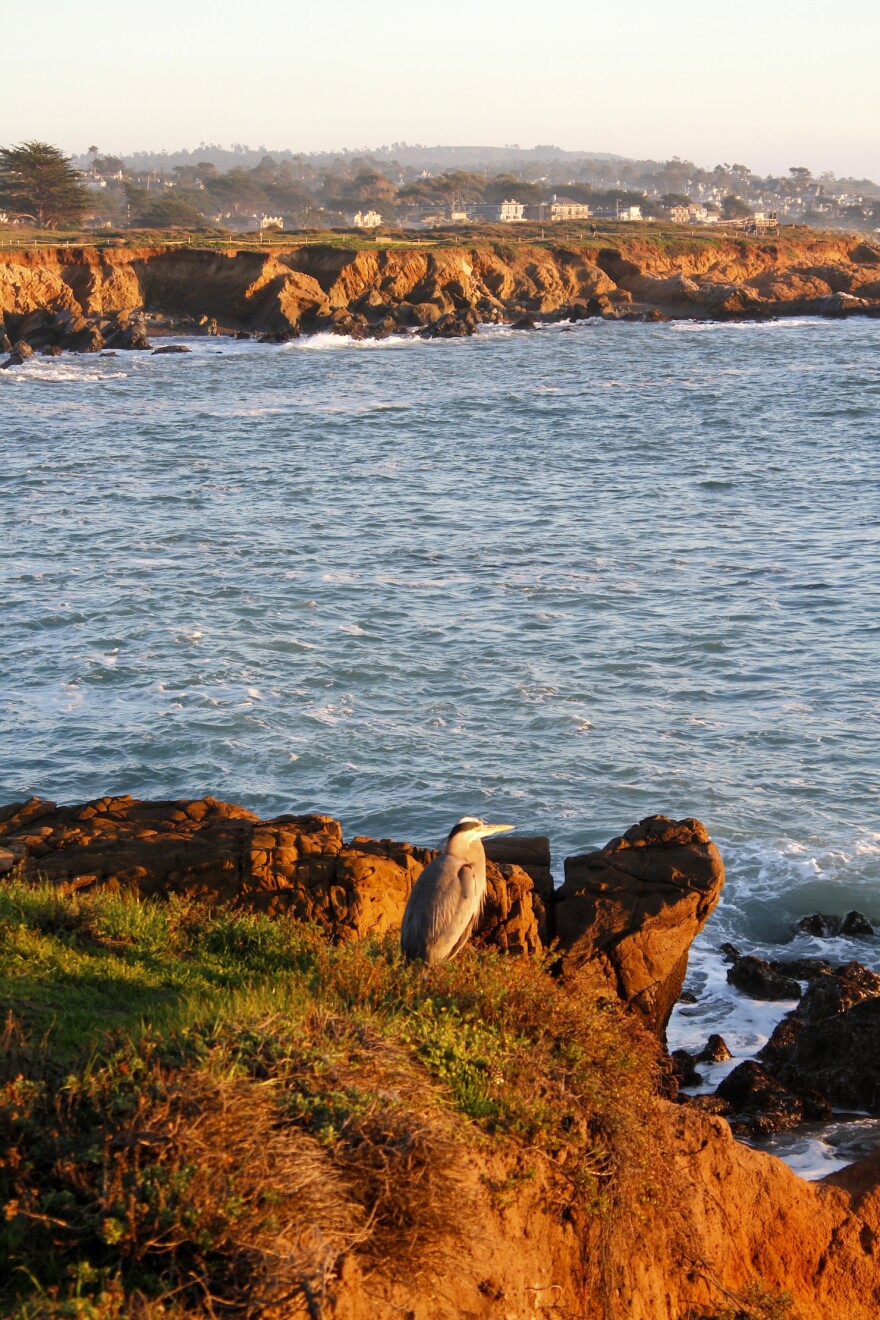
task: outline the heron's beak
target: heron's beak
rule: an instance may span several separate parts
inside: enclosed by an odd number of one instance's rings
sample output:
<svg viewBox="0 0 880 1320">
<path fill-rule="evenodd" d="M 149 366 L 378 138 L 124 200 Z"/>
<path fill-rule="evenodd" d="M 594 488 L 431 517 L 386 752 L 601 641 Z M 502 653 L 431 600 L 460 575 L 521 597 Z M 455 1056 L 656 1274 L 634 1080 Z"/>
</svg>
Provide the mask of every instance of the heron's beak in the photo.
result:
<svg viewBox="0 0 880 1320">
<path fill-rule="evenodd" d="M 496 834 L 513 830 L 515 826 L 511 824 L 484 824 L 480 831 L 480 836 L 483 838 Z"/>
</svg>

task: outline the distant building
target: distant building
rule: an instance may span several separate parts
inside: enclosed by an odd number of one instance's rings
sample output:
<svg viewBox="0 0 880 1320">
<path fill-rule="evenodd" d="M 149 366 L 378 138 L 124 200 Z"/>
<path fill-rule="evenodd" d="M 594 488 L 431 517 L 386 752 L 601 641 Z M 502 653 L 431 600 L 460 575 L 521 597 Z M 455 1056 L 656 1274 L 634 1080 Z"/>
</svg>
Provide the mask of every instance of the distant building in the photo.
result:
<svg viewBox="0 0 880 1320">
<path fill-rule="evenodd" d="M 510 223 L 520 222 L 524 219 L 525 205 L 511 199 L 505 199 L 501 204 L 476 204 L 468 208 L 468 219 L 476 221 Z"/>
<path fill-rule="evenodd" d="M 364 212 L 358 211 L 353 218 L 353 224 L 355 228 L 362 229 L 370 229 L 379 227 L 382 222 L 381 214 L 373 210 L 369 210 Z"/>
<path fill-rule="evenodd" d="M 669 211 L 669 218 L 673 223 L 688 224 L 691 218 L 690 211 L 692 209 L 685 205 L 679 205 L 677 206 L 672 206 Z"/>
<path fill-rule="evenodd" d="M 553 223 L 565 221 L 587 219 L 592 215 L 592 211 L 587 204 L 560 197 L 554 194 L 548 202 L 536 204 L 525 208 L 525 215 L 527 219 L 536 221 Z"/>
<path fill-rule="evenodd" d="M 279 230 L 283 230 L 284 226 L 283 217 L 279 216 L 269 216 L 265 214 L 260 216 L 259 223 L 259 228 L 262 230 L 274 229 Z"/>
<path fill-rule="evenodd" d="M 618 212 L 617 218 L 622 221 L 638 221 L 643 219 L 640 205 L 632 205 L 621 209 Z"/>
<path fill-rule="evenodd" d="M 514 200 L 505 199 L 498 208 L 498 221 L 506 223 L 522 221 L 524 218 L 524 205 Z"/>
</svg>

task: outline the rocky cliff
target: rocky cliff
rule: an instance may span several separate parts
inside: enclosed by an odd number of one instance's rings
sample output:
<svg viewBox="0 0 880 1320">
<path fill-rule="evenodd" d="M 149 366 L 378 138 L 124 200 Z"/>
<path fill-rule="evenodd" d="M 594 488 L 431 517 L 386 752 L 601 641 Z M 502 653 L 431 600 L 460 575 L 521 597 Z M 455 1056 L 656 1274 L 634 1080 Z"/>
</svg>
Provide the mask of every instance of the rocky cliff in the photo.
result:
<svg viewBox="0 0 880 1320">
<path fill-rule="evenodd" d="M 49 248 L 0 251 L 0 307 L 8 349 L 22 343 L 41 350 L 148 346 L 144 329 L 203 329 L 286 338 L 303 333 L 330 331 L 358 336 L 388 334 L 409 327 L 434 336 L 469 334 L 479 322 L 508 321 L 527 329 L 535 318 L 661 319 L 669 317 L 724 319 L 813 314 L 837 317 L 880 314 L 880 246 L 844 236 L 817 235 L 772 240 L 694 236 L 655 240 L 597 239 L 576 250 L 514 242 L 470 247 L 392 247 L 358 250 L 317 244 L 249 251 L 176 248 Z"/>
<path fill-rule="evenodd" d="M 563 1023 L 589 1001 L 594 1024 L 628 1006 L 627 1027 L 644 1078 L 622 1101 L 627 1140 L 591 1127 L 589 1140 L 617 1144 L 615 1172 L 594 1163 L 586 1172 L 603 1190 L 594 1210 L 575 1191 L 583 1177 L 575 1127 L 549 1152 L 501 1133 L 481 1135 L 442 1101 L 429 1123 L 424 1106 L 435 1088 L 386 1043 L 357 1027 L 350 1063 L 330 1075 L 340 1097 L 377 1069 L 377 1104 L 393 1106 L 394 1118 L 369 1109 L 357 1122 L 383 1125 L 378 1145 L 333 1147 L 371 1188 L 380 1176 L 372 1160 L 392 1161 L 401 1219 L 381 1223 L 397 1245 L 379 1256 L 331 1246 L 340 1232 L 331 1200 L 311 1197 L 316 1171 L 296 1194 L 293 1223 L 306 1211 L 321 1297 L 302 1289 L 274 1314 L 306 1314 L 355 1320 L 371 1317 L 521 1317 L 538 1314 L 648 1320 L 727 1316 L 867 1320 L 880 1312 L 880 1156 L 873 1156 L 818 1184 L 804 1183 L 779 1161 L 735 1142 L 726 1121 L 651 1095 L 664 1021 L 681 985 L 689 944 L 711 913 L 724 882 L 722 861 L 701 823 L 655 815 L 595 852 L 568 860 L 562 890 L 551 891 L 546 839 L 499 839 L 489 865 L 489 901 L 476 943 L 522 958 L 557 950 L 553 976 L 526 962 L 514 978 L 541 1008 L 525 1053 L 533 1068 L 544 1032 L 567 1034 Z M 413 881 L 434 853 L 416 845 L 356 837 L 346 843 L 339 823 L 326 815 L 281 816 L 268 820 L 213 798 L 154 803 L 109 797 L 71 808 L 36 799 L 0 809 L 0 876 L 52 883 L 58 903 L 38 916 L 39 939 L 60 939 L 66 960 L 81 941 L 95 987 L 98 952 L 117 958 L 134 940 L 75 905 L 110 891 L 145 897 L 174 895 L 311 923 L 339 947 L 357 949 L 362 938 L 394 931 Z M 111 1149 L 150 1139 L 163 1158 L 220 1170 L 224 1160 L 267 1167 L 258 1177 L 270 1180 L 286 1136 L 266 1111 L 259 1160 L 251 1132 L 235 1128 L 232 1091 L 196 1093 L 165 1073 L 155 1078 L 158 1111 Z M 402 1269 L 400 1235 L 411 1217 L 442 1203 L 442 1219 L 422 1224 L 430 1249 Z M 267 1056 L 258 1055 L 254 1083 L 237 1073 L 238 1103 L 266 1107 Z M 570 1074 L 554 1065 L 547 1074 L 549 1112 L 572 1101 Z M 347 1002 L 356 983 L 385 1003 L 375 984 L 384 962 L 357 973 L 342 966 Z M 422 1153 L 402 1138 L 402 1102 L 409 1126 L 418 1117 Z M 197 957 L 197 935 L 186 936 L 186 918 L 174 917 L 185 938 L 188 959 Z M 329 1022 L 338 1039 L 342 1021 L 317 1015 L 322 1034 Z M 6 1206 L 7 1218 L 32 1213 L 17 1201 Z M 56 1160 L 44 1176 L 61 1180 L 65 1166 Z M 617 1059 L 621 1086 L 634 1065 Z M 7 1024 L 6 1046 L 14 1052 L 15 1035 Z M 288 1193 L 279 1185 L 279 1215 Z"/>
</svg>

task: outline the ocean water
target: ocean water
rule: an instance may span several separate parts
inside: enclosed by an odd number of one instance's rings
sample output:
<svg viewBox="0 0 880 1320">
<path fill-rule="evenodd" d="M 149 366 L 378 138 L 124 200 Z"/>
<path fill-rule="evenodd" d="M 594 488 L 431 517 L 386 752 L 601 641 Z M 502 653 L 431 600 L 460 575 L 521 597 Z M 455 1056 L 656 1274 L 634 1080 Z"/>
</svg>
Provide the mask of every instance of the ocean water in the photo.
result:
<svg viewBox="0 0 880 1320">
<path fill-rule="evenodd" d="M 514 822 L 520 832 L 550 834 L 556 866 L 653 812 L 700 817 L 722 849 L 729 877 L 722 903 L 693 951 L 690 983 L 700 1002 L 675 1011 L 672 1044 L 699 1045 L 720 1029 L 739 1058 L 752 1054 L 789 1005 L 754 1005 L 726 987 L 720 943 L 777 956 L 807 952 L 880 964 L 880 940 L 818 941 L 794 934 L 799 915 L 858 908 L 880 925 L 880 335 L 876 321 L 773 323 L 548 326 L 531 333 L 489 327 L 467 341 L 304 339 L 280 346 L 212 339 L 189 340 L 190 355 L 40 358 L 0 375 L 0 712 L 0 803 L 36 793 L 69 803 L 109 792 L 158 797 L 216 794 L 263 812 L 324 810 L 341 818 L 345 831 L 435 843 L 463 811 Z M 784 1156 L 813 1177 L 842 1161 L 841 1142 L 826 1128 Z M 880 1139 L 867 1119 L 859 1140 Z"/>
</svg>

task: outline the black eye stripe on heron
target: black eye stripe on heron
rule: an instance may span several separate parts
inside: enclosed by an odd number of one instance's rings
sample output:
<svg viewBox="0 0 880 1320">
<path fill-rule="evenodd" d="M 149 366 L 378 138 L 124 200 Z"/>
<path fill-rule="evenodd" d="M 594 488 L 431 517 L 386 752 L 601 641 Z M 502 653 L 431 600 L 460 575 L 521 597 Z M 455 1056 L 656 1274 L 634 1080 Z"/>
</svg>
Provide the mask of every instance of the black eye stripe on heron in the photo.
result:
<svg viewBox="0 0 880 1320">
<path fill-rule="evenodd" d="M 401 948 L 405 960 L 419 959 L 433 963 L 454 957 L 466 943 L 482 909 L 486 894 L 486 860 L 481 838 L 512 829 L 511 825 L 489 824 L 478 818 L 469 816 L 461 818 L 452 829 L 441 852 L 430 862 L 417 879 L 408 898 L 401 928 Z"/>
<path fill-rule="evenodd" d="M 454 826 L 447 837 L 450 840 L 457 835 L 482 826 L 484 822 L 480 819 L 475 817 L 464 817 Z"/>
</svg>

